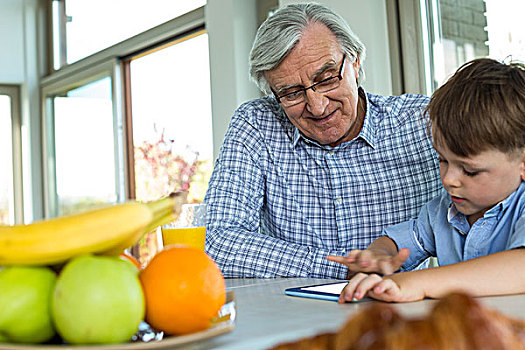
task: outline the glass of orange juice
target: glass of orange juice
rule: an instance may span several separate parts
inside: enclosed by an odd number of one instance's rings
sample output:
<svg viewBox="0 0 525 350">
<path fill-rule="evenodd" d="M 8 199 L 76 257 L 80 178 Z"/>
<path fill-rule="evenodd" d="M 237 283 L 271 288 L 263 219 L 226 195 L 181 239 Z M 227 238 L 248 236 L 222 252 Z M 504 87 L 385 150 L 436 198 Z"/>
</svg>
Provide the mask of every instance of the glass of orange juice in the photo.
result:
<svg viewBox="0 0 525 350">
<path fill-rule="evenodd" d="M 176 221 L 166 224 L 161 227 L 163 246 L 166 246 L 176 244 L 184 244 L 204 250 L 206 225 L 206 204 L 200 203 L 194 204 L 186 204 L 182 205 L 180 215 Z"/>
</svg>

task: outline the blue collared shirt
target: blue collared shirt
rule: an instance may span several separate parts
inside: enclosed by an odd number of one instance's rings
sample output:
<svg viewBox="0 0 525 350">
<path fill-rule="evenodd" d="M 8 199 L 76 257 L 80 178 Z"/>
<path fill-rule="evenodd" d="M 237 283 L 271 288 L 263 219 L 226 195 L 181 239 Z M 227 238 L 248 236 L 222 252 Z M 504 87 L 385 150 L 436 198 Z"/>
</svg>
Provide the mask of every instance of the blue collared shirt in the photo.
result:
<svg viewBox="0 0 525 350">
<path fill-rule="evenodd" d="M 415 268 L 428 257 L 436 257 L 440 266 L 452 264 L 498 252 L 517 248 L 525 246 L 525 182 L 522 182 L 516 191 L 489 210 L 470 227 L 465 215 L 457 211 L 447 192 L 443 190 L 442 195 L 432 200 L 423 207 L 417 219 L 413 219 L 385 229 L 384 234 L 394 240 L 399 248 L 406 247 L 410 249 L 410 255 L 401 270 L 411 270 Z"/>
<path fill-rule="evenodd" d="M 326 260 L 327 254 L 342 255 L 355 248 L 363 249 L 381 234 L 383 228 L 415 217 L 423 204 L 438 195 L 441 187 L 437 159 L 427 132 L 423 112 L 429 97 L 418 95 L 406 95 L 389 97 L 366 94 L 360 89 L 361 96 L 367 100 L 367 110 L 363 127 L 357 138 L 334 147 L 323 146 L 304 137 L 290 122 L 279 105 L 273 97 L 265 97 L 248 102 L 239 107 L 233 115 L 216 163 L 205 199 L 208 204 L 208 220 L 205 251 L 217 262 L 225 277 L 284 277 L 346 278 L 346 267 Z"/>
</svg>

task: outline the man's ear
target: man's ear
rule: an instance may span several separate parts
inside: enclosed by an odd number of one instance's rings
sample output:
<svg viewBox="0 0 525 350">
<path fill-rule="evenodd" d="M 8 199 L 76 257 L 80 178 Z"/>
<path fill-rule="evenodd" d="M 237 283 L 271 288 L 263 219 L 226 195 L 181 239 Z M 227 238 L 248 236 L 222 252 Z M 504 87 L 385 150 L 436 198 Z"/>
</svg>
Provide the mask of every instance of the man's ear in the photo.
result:
<svg viewBox="0 0 525 350">
<path fill-rule="evenodd" d="M 360 61 L 359 57 L 357 57 L 355 61 L 352 65 L 354 70 L 354 73 L 356 81 L 357 81 L 359 77 Z"/>
</svg>

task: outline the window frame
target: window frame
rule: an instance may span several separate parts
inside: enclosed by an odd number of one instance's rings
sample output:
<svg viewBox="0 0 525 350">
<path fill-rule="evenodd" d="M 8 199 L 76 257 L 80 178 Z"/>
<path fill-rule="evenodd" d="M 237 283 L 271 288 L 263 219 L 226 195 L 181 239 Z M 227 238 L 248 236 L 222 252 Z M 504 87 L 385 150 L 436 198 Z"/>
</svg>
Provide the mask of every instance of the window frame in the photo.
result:
<svg viewBox="0 0 525 350">
<path fill-rule="evenodd" d="M 133 155 L 133 144 L 129 141 L 132 136 L 131 129 L 129 91 L 129 76 L 127 60 L 132 57 L 174 41 L 198 31 L 205 30 L 205 5 L 114 45 L 92 55 L 56 70 L 50 69 L 51 74 L 41 79 L 42 131 L 43 172 L 44 212 L 44 218 L 56 216 L 57 210 L 57 200 L 54 156 L 52 108 L 49 104 L 48 97 L 65 92 L 84 85 L 104 77 L 110 77 L 112 82 L 113 122 L 116 142 L 115 147 L 116 190 L 118 202 L 134 198 L 134 174 L 130 160 Z M 52 66 L 52 57 L 50 61 Z"/>
<path fill-rule="evenodd" d="M 127 198 L 132 199 L 136 199 L 135 179 L 135 160 L 133 134 L 132 103 L 131 96 L 131 62 L 144 56 L 191 39 L 202 34 L 207 33 L 203 25 L 181 34 L 174 38 L 143 49 L 125 57 L 120 57 L 121 72 L 123 77 L 121 86 L 123 97 L 123 110 L 125 128 L 124 137 L 124 145 L 127 151 L 126 156 L 125 169 Z"/>
<path fill-rule="evenodd" d="M 399 33 L 401 52 L 401 57 L 403 74 L 404 92 L 425 94 L 429 96 L 439 87 L 440 82 L 436 82 L 436 68 L 438 70 L 444 59 L 442 50 L 443 38 L 443 24 L 441 4 L 440 0 L 395 0 L 398 5 Z"/>
<path fill-rule="evenodd" d="M 401 60 L 400 68 L 402 84 L 402 93 L 412 93 L 430 95 L 432 91 L 428 91 L 428 79 L 432 79 L 428 75 L 431 64 L 429 52 L 428 41 L 432 39 L 424 36 L 430 33 L 430 22 L 424 23 L 422 16 L 428 16 L 428 8 L 427 4 L 428 0 L 396 0 L 397 6 L 389 6 L 393 11 L 397 10 L 399 38 L 400 62 Z"/>
<path fill-rule="evenodd" d="M 23 185 L 22 150 L 22 133 L 21 110 L 20 87 L 16 85 L 0 85 L 0 94 L 5 95 L 10 97 L 11 119 L 12 151 L 12 163 L 13 175 L 12 179 L 13 197 L 13 207 L 10 211 L 10 220 L 16 224 L 23 223 L 24 219 L 23 198 Z"/>
<path fill-rule="evenodd" d="M 118 131 L 121 126 L 121 117 L 119 111 L 117 102 L 120 98 L 119 90 L 115 83 L 120 80 L 118 70 L 118 62 L 114 59 L 89 68 L 70 76 L 46 85 L 42 87 L 42 112 L 43 116 L 42 131 L 42 138 L 43 170 L 44 214 L 46 218 L 58 216 L 58 199 L 56 189 L 54 130 L 54 122 L 53 107 L 52 103 L 49 99 L 54 96 L 59 95 L 107 77 L 111 78 L 112 90 L 113 128 L 114 138 L 116 141 L 114 149 L 116 176 L 115 180 L 117 197 L 119 201 L 123 200 L 123 194 L 119 184 L 119 173 L 122 168 L 121 151 L 122 147 Z"/>
</svg>

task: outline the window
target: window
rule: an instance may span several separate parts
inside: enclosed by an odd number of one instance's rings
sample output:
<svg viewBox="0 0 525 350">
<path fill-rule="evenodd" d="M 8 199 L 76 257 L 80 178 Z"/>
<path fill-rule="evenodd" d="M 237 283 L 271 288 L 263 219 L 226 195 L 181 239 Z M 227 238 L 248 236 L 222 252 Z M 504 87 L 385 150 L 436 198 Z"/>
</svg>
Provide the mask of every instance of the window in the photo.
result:
<svg viewBox="0 0 525 350">
<path fill-rule="evenodd" d="M 427 23 L 429 42 L 428 46 L 430 54 L 427 64 L 428 70 L 427 77 L 428 91 L 431 92 L 445 82 L 462 64 L 475 58 L 488 57 L 501 61 L 516 60 L 525 61 L 525 29 L 522 23 L 522 15 L 525 10 L 525 2 L 521 0 L 474 0 L 462 1 L 440 0 L 423 0 L 423 23 Z"/>
<path fill-rule="evenodd" d="M 48 184 L 52 190 L 48 194 L 48 207 L 50 216 L 60 216 L 82 211 L 109 203 L 117 203 L 117 193 L 116 180 L 118 168 L 115 155 L 115 135 L 111 89 L 111 77 L 104 77 L 59 93 L 46 95 L 49 113 L 46 126 L 48 134 L 46 152 L 50 166 L 48 170 Z"/>
<path fill-rule="evenodd" d="M 0 224 L 10 225 L 23 222 L 22 207 L 22 194 L 21 153 L 20 126 L 19 95 L 18 88 L 13 86 L 0 86 L 0 164 L 3 164 L 0 168 Z"/>
<path fill-rule="evenodd" d="M 200 135 L 211 143 L 211 122 L 207 40 L 204 30 L 204 8 L 200 7 L 171 20 L 172 14 L 162 18 L 169 21 L 128 38 L 97 52 L 91 52 L 89 56 L 64 66 L 42 79 L 42 93 L 44 104 L 44 132 L 43 136 L 45 217 L 52 217 L 81 211 L 107 203 L 121 202 L 135 197 L 134 157 L 135 153 L 133 136 L 137 134 L 136 144 L 145 141 L 144 135 L 153 130 L 164 130 L 167 138 L 180 141 L 190 133 L 199 132 L 189 138 L 193 142 L 182 145 L 199 153 L 198 158 L 184 157 L 194 174 L 193 181 L 202 175 L 200 183 L 206 182 L 207 164 L 204 158 L 212 152 L 206 146 L 194 145 Z M 178 59 L 195 55 L 193 59 L 180 64 L 193 64 L 196 71 L 191 80 L 185 83 L 190 89 L 191 94 L 195 95 L 195 83 L 199 84 L 200 103 L 194 109 L 200 115 L 189 115 L 182 118 L 195 123 L 200 123 L 198 130 L 186 128 L 183 137 L 173 132 L 172 122 L 189 97 L 188 93 L 182 97 L 174 95 L 178 87 L 183 83 L 178 76 L 187 71 L 189 66 L 177 71 Z M 117 17 L 123 13 L 110 8 L 113 4 L 96 1 L 89 3 L 106 9 Z M 176 5 L 180 8 L 193 9 L 199 1 L 184 5 Z M 97 42 L 111 33 L 97 34 Z M 154 0 L 146 4 L 150 7 L 163 1 Z M 139 1 L 127 1 L 126 6 L 138 5 Z M 64 0 L 56 0 L 53 5 L 64 6 Z M 180 130 L 184 121 L 179 120 L 176 129 Z M 148 12 L 139 12 L 142 21 Z M 143 196 L 142 201 L 156 198 Z M 66 4 L 80 1 L 66 0 Z M 94 35 L 92 24 L 89 32 Z M 162 9 L 158 7 L 156 11 L 161 14 Z"/>
<path fill-rule="evenodd" d="M 213 156 L 210 83 L 208 52 L 208 35 L 202 31 L 169 43 L 161 48 L 131 58 L 130 65 L 131 106 L 135 181 L 135 194 L 137 199 L 147 201 L 167 195 L 174 190 L 183 189 L 189 190 L 188 198 L 189 202 L 202 202 L 211 173 Z"/>
<path fill-rule="evenodd" d="M 127 151 L 129 166 L 130 196 L 140 201 L 152 201 L 180 189 L 188 190 L 188 202 L 202 202 L 211 174 L 213 163 L 213 147 L 208 44 L 208 34 L 202 29 L 135 55 L 123 62 L 126 71 L 127 121 L 129 137 Z M 150 232 L 131 251 L 143 263 L 149 261 L 159 249 L 157 232 Z"/>
<path fill-rule="evenodd" d="M 54 68 L 57 69 L 64 65 L 73 63 L 113 45 L 206 4 L 205 0 L 176 1 L 172 0 L 151 0 L 147 1 L 139 0 L 111 1 L 103 0 L 53 0 L 54 36 Z"/>
<path fill-rule="evenodd" d="M 0 95 L 0 149 L 2 150 L 0 153 L 0 160 L 1 164 L 5 164 L 0 172 L 0 224 L 9 224 L 12 222 L 13 194 L 13 175 L 12 138 L 11 102 L 11 98 L 6 95 Z"/>
</svg>

